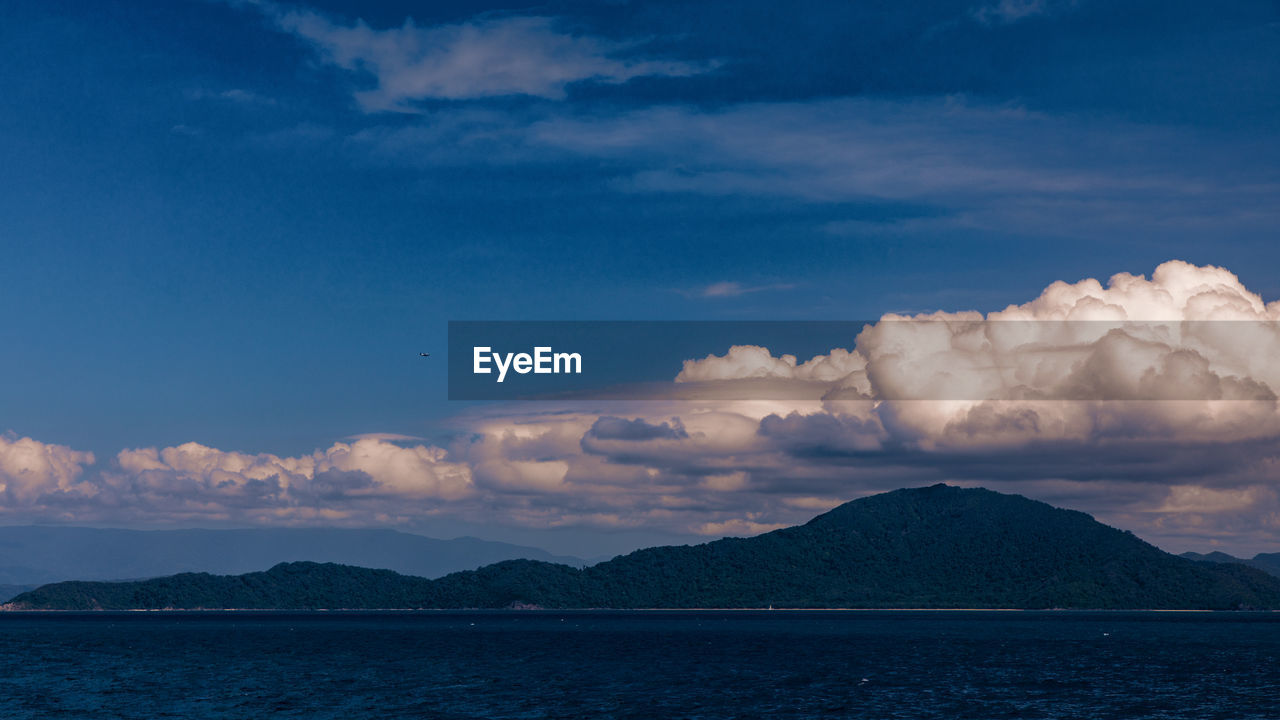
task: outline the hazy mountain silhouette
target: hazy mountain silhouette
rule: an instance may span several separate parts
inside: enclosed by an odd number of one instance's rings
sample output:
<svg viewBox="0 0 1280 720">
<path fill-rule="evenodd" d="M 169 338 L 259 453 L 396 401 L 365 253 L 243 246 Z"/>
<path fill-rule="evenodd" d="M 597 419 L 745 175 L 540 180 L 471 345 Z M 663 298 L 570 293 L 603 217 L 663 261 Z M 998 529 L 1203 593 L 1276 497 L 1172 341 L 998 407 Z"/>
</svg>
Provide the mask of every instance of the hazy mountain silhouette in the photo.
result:
<svg viewBox="0 0 1280 720">
<path fill-rule="evenodd" d="M 1202 562 L 1229 563 L 1241 564 L 1256 568 L 1276 577 L 1280 577 L 1280 553 L 1260 553 L 1249 559 L 1240 558 L 1221 552 L 1215 551 L 1205 554 L 1190 552 L 1181 553 L 1180 557 Z"/>
<path fill-rule="evenodd" d="M 149 578 L 185 572 L 236 574 L 264 570 L 285 561 L 331 562 L 391 570 L 416 576 L 435 577 L 508 559 L 525 558 L 579 565 L 582 561 L 533 548 L 469 538 L 441 540 L 385 529 L 202 529 L 147 531 L 50 526 L 0 527 L 0 585 L 33 586 L 64 580 L 115 580 Z"/>
</svg>

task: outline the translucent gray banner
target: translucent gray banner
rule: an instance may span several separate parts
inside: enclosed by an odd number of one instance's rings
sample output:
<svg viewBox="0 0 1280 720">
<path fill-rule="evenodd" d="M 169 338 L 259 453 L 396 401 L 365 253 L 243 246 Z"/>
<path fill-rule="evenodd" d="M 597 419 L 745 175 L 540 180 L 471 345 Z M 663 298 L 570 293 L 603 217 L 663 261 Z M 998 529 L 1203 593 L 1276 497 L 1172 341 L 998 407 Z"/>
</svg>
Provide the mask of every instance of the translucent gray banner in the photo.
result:
<svg viewBox="0 0 1280 720">
<path fill-rule="evenodd" d="M 989 320 L 976 317 L 894 318 L 866 321 L 454 321 L 449 324 L 448 372 L 450 400 L 554 400 L 558 399 L 695 400 L 1092 401 L 1275 401 L 1280 374 L 1280 322 L 1252 320 L 1135 321 L 1113 320 Z"/>
</svg>

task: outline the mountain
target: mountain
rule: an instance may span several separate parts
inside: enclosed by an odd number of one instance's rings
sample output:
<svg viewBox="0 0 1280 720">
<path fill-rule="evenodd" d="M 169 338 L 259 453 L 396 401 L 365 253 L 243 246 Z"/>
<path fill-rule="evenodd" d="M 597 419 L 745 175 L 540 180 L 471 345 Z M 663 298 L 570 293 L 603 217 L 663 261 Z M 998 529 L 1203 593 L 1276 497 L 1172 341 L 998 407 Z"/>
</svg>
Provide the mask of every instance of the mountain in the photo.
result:
<svg viewBox="0 0 1280 720">
<path fill-rule="evenodd" d="M 576 558 L 556 556 L 539 549 L 469 538 L 441 540 L 385 529 L 255 529 L 146 531 L 50 526 L 0 527 L 0 585 L 36 585 L 65 580 L 114 580 L 147 578 L 192 571 L 233 574 L 262 570 L 287 561 L 330 562 L 385 569 L 418 576 L 436 577 L 509 559 L 523 558 L 577 565 L 584 564 Z"/>
<path fill-rule="evenodd" d="M 1274 576 L 1280 577 L 1280 553 L 1259 553 L 1254 556 L 1254 558 L 1247 563 L 1252 566 Z"/>
<path fill-rule="evenodd" d="M 849 502 L 802 525 L 746 539 L 730 538 L 694 546 L 648 548 L 585 569 L 528 560 L 510 560 L 433 580 L 338 565 L 293 563 L 238 577 L 189 574 L 132 583 L 57 583 L 14 597 L 8 609 L 253 608 L 496 608 L 534 605 L 549 608 L 901 607 L 1180 609 L 1280 608 L 1280 580 L 1241 565 L 1194 562 L 1165 553 L 1126 532 L 1103 525 L 1084 513 L 1059 509 L 1015 495 L 939 485 L 887 493 Z"/>
<path fill-rule="evenodd" d="M 1273 576 L 1280 577 L 1280 553 L 1258 553 L 1251 559 L 1243 559 L 1221 552 L 1215 551 L 1205 554 L 1190 552 L 1181 553 L 1180 557 L 1200 562 L 1229 563 L 1241 564 L 1256 568 Z"/>
</svg>

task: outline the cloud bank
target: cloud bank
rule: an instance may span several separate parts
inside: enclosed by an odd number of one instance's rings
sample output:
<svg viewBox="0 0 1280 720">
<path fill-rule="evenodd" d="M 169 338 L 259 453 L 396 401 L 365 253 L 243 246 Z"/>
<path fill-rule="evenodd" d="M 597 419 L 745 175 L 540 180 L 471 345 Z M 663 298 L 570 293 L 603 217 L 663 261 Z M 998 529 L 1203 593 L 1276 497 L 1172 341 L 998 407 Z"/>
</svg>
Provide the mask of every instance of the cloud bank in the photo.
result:
<svg viewBox="0 0 1280 720">
<path fill-rule="evenodd" d="M 827 389 L 813 400 L 674 400 L 491 406 L 456 419 L 465 432 L 442 448 L 405 436 L 369 434 L 299 457 L 239 453 L 190 443 L 174 447 L 127 449 L 99 467 L 91 454 L 16 436 L 0 438 L 0 466 L 5 518 L 74 521 L 406 524 L 437 515 L 524 527 L 639 528 L 713 535 L 754 533 L 806 519 L 845 500 L 888 489 L 943 481 L 1021 493 L 1087 511 L 1176 550 L 1210 546 L 1253 552 L 1274 549 L 1280 538 L 1280 415 L 1277 403 L 1280 302 L 1267 303 L 1224 268 L 1170 261 L 1147 277 L 1122 273 L 1106 281 L 1054 282 L 1033 300 L 992 313 L 964 312 L 885 317 L 864 329 L 849 346 L 804 360 L 756 346 L 736 346 L 719 355 L 686 361 L 674 383 L 807 382 Z"/>
</svg>

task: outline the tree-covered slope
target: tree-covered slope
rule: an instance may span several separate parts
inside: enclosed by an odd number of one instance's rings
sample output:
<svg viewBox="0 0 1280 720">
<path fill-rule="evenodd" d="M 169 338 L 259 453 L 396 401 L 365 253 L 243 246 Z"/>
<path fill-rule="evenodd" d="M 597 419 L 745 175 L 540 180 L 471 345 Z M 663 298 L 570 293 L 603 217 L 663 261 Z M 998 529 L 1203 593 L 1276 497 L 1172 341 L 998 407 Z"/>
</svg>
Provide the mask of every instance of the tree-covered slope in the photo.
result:
<svg viewBox="0 0 1280 720">
<path fill-rule="evenodd" d="M 941 485 L 890 492 L 847 503 L 802 525 L 746 539 L 726 539 L 695 546 L 649 548 L 584 569 L 536 561 L 512 560 L 430 581 L 383 571 L 307 563 L 284 564 L 266 572 L 234 577 L 183 575 L 136 583 L 57 583 L 16 597 L 10 606 L 18 609 L 155 608 L 371 608 L 497 608 L 531 604 L 549 608 L 834 607 L 1148 608 L 1184 609 L 1280 608 L 1280 580 L 1245 566 L 1194 562 L 1165 553 L 1130 534 L 1104 525 L 1082 513 L 1063 510 L 1018 496 Z"/>
</svg>

